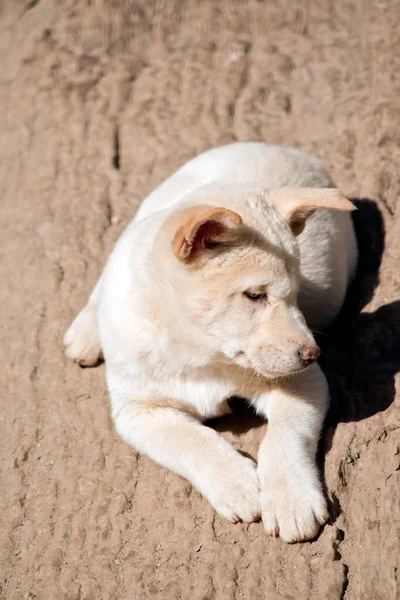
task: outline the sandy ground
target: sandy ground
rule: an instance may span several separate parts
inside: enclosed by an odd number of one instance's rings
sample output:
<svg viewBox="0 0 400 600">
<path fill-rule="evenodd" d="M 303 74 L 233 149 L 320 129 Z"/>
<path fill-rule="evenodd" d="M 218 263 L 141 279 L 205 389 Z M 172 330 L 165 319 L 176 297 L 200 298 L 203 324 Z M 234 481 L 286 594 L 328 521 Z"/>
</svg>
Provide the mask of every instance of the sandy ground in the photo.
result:
<svg viewBox="0 0 400 600">
<path fill-rule="evenodd" d="M 0 197 L 1 201 L 0 324 L 1 337 L 0 536 L 0 597 L 9 600 L 140 600 L 144 599 L 395 600 L 400 599 L 400 409 L 397 372 L 400 368 L 400 214 L 397 201 L 400 183 L 400 4 L 398 0 L 248 2 L 88 0 L 2 0 L 0 7 Z M 295 146 L 321 157 L 346 196 L 367 199 L 355 217 L 362 255 L 359 276 L 342 318 L 323 339 L 325 367 L 331 384 L 332 405 L 319 456 L 333 517 L 316 542 L 291 546 L 265 536 L 261 524 L 233 525 L 221 519 L 187 482 L 138 455 L 116 436 L 111 422 L 103 368 L 81 369 L 64 358 L 61 340 L 65 328 L 85 302 L 109 252 L 143 197 L 178 166 L 202 150 L 236 140 L 258 140 Z M 254 456 L 267 426 L 242 410 L 216 425 L 236 447 Z"/>
</svg>

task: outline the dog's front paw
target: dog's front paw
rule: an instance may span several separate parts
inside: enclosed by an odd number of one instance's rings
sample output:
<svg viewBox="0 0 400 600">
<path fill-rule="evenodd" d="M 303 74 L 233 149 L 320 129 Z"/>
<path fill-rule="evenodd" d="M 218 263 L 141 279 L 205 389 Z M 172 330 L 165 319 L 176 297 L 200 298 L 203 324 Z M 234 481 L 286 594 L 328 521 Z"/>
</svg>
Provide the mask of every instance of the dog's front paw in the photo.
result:
<svg viewBox="0 0 400 600">
<path fill-rule="evenodd" d="M 235 523 L 239 521 L 248 522 L 258 521 L 261 517 L 260 494 L 259 483 L 255 464 L 249 459 L 240 456 L 237 461 L 228 464 L 215 480 L 209 480 L 207 487 L 203 492 L 218 513 L 230 521 Z"/>
<path fill-rule="evenodd" d="M 278 474 L 274 476 L 265 478 L 262 482 L 261 500 L 263 525 L 267 533 L 274 536 L 280 536 L 286 543 L 292 543 L 314 539 L 322 525 L 326 523 L 329 517 L 326 500 L 317 484 L 305 485 L 301 480 L 301 474 L 298 473 L 298 482 L 289 484 L 290 479 Z"/>
</svg>

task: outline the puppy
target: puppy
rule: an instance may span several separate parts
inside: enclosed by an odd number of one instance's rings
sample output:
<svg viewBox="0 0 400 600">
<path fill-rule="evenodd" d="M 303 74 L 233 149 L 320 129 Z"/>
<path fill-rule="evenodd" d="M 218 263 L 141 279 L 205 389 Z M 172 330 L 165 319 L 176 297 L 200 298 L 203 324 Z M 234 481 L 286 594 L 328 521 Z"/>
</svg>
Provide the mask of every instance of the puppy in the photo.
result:
<svg viewBox="0 0 400 600">
<path fill-rule="evenodd" d="M 69 328 L 64 339 L 67 356 L 84 365 L 94 365 L 103 352 L 114 421 L 119 434 L 137 450 L 189 480 L 220 514 L 233 522 L 262 519 L 266 532 L 290 542 L 312 539 L 329 516 L 314 458 L 328 402 L 327 382 L 316 361 L 320 353 L 309 327 L 327 325 L 339 311 L 356 266 L 357 247 L 349 213 L 355 206 L 340 194 L 317 160 L 295 150 L 254 143 L 238 143 L 209 151 L 188 162 L 145 199 L 135 218 L 118 241 L 88 303 Z M 260 447 L 257 466 L 238 452 L 216 432 L 202 425 L 202 421 L 229 412 L 227 401 L 233 394 L 246 398 L 268 421 L 268 431 Z"/>
</svg>

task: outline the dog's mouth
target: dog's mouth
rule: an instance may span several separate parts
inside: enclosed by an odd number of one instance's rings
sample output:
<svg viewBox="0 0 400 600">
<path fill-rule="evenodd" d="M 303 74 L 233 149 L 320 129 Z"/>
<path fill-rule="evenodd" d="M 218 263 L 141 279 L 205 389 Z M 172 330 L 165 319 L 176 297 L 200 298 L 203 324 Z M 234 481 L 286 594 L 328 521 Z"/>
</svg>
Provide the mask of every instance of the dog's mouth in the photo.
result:
<svg viewBox="0 0 400 600">
<path fill-rule="evenodd" d="M 253 370 L 259 375 L 269 380 L 280 379 L 285 378 L 289 378 L 305 371 L 311 366 L 311 364 L 300 366 L 298 368 L 288 371 L 284 372 L 276 371 L 273 372 L 264 370 L 262 367 L 254 363 L 248 356 L 244 351 L 237 351 L 234 356 L 233 359 L 236 364 L 238 364 L 244 368 Z"/>
<path fill-rule="evenodd" d="M 255 370 L 251 360 L 249 358 L 244 351 L 239 351 L 237 352 L 236 352 L 233 358 L 234 362 L 247 369 L 251 368 L 251 369 Z"/>
<path fill-rule="evenodd" d="M 261 370 L 254 367 L 253 368 L 258 374 L 269 380 L 277 380 L 281 379 L 282 380 L 289 379 L 307 370 L 311 365 L 306 366 L 298 369 L 285 372 L 276 372 L 272 373 Z"/>
</svg>

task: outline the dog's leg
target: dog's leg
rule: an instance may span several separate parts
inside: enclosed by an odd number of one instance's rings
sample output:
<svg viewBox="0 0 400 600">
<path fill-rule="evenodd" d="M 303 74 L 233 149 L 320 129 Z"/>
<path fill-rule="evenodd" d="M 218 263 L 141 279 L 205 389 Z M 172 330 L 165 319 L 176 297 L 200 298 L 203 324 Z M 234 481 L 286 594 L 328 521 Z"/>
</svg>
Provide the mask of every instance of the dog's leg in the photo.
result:
<svg viewBox="0 0 400 600">
<path fill-rule="evenodd" d="M 257 411 L 268 418 L 268 431 L 260 447 L 258 459 L 258 471 L 261 489 L 262 517 L 265 529 L 271 535 L 279 535 L 285 541 L 290 543 L 314 538 L 320 528 L 328 519 L 327 505 L 324 497 L 315 459 L 320 433 L 328 402 L 328 393 L 326 379 L 316 363 L 308 370 L 283 383 L 277 387 L 261 393 L 255 403 Z"/>
<path fill-rule="evenodd" d="M 97 311 L 100 299 L 101 292 L 102 278 L 100 278 L 89 298 L 88 304 L 76 317 L 65 334 L 64 339 L 65 352 L 68 357 L 84 366 L 93 366 L 100 359 L 102 355 L 97 326 Z"/>
<path fill-rule="evenodd" d="M 250 522 L 260 519 L 259 488 L 256 466 L 251 460 L 242 456 L 214 430 L 203 425 L 193 416 L 172 408 L 138 408 L 128 405 L 118 411 L 114 411 L 114 417 L 118 433 L 141 453 L 149 457 L 159 464 L 188 479 L 211 504 L 219 514 L 233 522 L 241 521 Z"/>
</svg>

